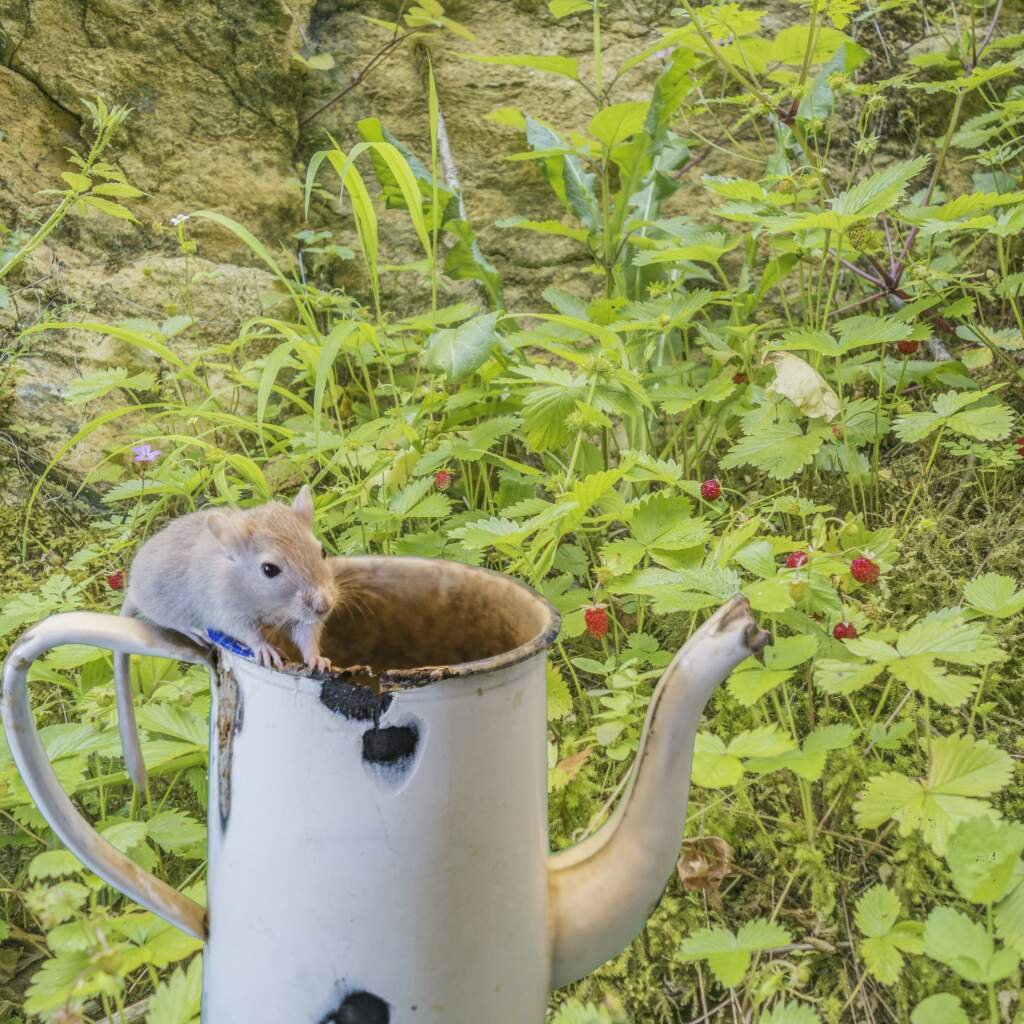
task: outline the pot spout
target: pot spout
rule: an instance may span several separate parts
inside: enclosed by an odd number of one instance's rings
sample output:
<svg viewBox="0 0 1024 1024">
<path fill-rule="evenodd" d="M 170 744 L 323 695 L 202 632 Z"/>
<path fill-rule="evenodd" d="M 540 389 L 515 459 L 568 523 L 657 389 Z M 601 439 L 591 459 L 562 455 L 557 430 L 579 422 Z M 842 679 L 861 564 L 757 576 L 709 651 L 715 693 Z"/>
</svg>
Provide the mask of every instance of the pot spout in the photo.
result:
<svg viewBox="0 0 1024 1024">
<path fill-rule="evenodd" d="M 548 860 L 552 933 L 552 986 L 559 987 L 578 979 L 618 953 L 639 933 L 658 901 L 675 864 L 684 830 L 695 737 L 699 718 L 708 700 L 736 665 L 771 642 L 771 635 L 757 627 L 746 597 L 735 596 L 704 623 L 675 656 L 654 691 L 626 791 L 607 823 L 595 834 L 574 847 L 554 855 Z"/>
</svg>

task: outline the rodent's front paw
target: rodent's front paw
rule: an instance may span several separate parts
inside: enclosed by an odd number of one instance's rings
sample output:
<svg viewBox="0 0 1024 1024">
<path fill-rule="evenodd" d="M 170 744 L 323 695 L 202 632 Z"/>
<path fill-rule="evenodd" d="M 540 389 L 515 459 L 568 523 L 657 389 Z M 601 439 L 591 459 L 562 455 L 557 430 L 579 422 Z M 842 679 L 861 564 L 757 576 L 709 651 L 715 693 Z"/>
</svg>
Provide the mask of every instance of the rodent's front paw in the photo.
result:
<svg viewBox="0 0 1024 1024">
<path fill-rule="evenodd" d="M 264 642 L 257 645 L 254 650 L 254 655 L 257 662 L 261 667 L 275 668 L 279 668 L 283 667 L 283 660 L 282 656 L 278 650 L 270 644 Z"/>
<path fill-rule="evenodd" d="M 329 658 L 321 655 L 307 657 L 305 663 L 307 667 L 313 671 L 328 672 L 332 670 L 332 664 Z"/>
</svg>

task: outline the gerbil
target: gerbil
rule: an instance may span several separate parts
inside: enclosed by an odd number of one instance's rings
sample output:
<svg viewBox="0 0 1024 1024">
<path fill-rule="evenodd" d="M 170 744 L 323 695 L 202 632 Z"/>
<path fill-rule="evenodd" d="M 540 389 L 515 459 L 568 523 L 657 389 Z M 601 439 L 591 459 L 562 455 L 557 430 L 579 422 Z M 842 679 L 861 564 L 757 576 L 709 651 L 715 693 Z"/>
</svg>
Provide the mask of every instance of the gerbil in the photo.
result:
<svg viewBox="0 0 1024 1024">
<path fill-rule="evenodd" d="M 330 660 L 320 654 L 319 642 L 323 624 L 337 597 L 332 562 L 312 531 L 314 508 L 310 487 L 304 486 L 290 506 L 276 502 L 249 509 L 204 510 L 179 518 L 145 542 L 132 561 L 122 615 L 142 617 L 208 645 L 207 628 L 215 629 L 249 646 L 260 666 L 282 667 L 282 654 L 269 642 L 265 631 L 276 630 L 289 635 L 309 668 L 323 670 L 330 668 Z M 137 788 L 144 789 L 146 775 L 135 723 L 130 682 L 129 655 L 117 653 L 114 666 L 119 725 L 129 775 Z"/>
</svg>

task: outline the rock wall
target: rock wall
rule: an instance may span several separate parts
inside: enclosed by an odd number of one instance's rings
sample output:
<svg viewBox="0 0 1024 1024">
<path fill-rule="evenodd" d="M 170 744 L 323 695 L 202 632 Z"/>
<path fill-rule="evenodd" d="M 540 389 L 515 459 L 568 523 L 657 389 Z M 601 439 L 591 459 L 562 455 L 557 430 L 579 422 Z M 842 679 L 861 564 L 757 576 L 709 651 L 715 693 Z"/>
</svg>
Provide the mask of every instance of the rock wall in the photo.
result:
<svg viewBox="0 0 1024 1024">
<path fill-rule="evenodd" d="M 87 149 L 90 122 L 80 99 L 100 96 L 133 109 L 110 154 L 146 198 L 129 202 L 141 223 L 73 214 L 8 284 L 11 287 L 7 309 L 0 309 L 0 388 L 11 390 L 10 355 L 19 346 L 12 400 L 0 403 L 0 419 L 20 443 L 44 453 L 70 437 L 103 403 L 70 407 L 60 397 L 72 379 L 94 370 L 121 364 L 140 369 L 139 356 L 125 346 L 79 332 L 34 335 L 16 342 L 19 330 L 43 316 L 116 321 L 130 316 L 159 321 L 182 310 L 186 267 L 168 222 L 171 216 L 199 208 L 217 209 L 249 227 L 273 252 L 294 248 L 294 233 L 302 228 L 302 179 L 307 158 L 327 143 L 327 131 L 346 147 L 359 139 L 355 122 L 371 114 L 424 159 L 429 159 L 426 71 L 430 59 L 469 216 L 484 250 L 506 279 L 507 300 L 514 309 L 539 308 L 541 291 L 552 282 L 586 287 L 579 249 L 566 240 L 495 228 L 494 222 L 515 213 L 532 217 L 558 216 L 546 186 L 530 162 L 509 162 L 508 155 L 523 147 L 517 131 L 486 118 L 498 107 L 514 106 L 553 122 L 559 128 L 585 127 L 595 109 L 593 99 L 575 83 L 531 70 L 477 64 L 458 55 L 462 52 L 576 55 L 588 75 L 592 66 L 588 21 L 577 16 L 557 22 L 541 0 L 458 0 L 445 7 L 450 16 L 466 27 L 473 40 L 447 31 L 405 40 L 357 84 L 353 83 L 392 37 L 370 19 L 393 20 L 402 6 L 393 0 L 9 0 L 0 6 L 0 224 L 30 233 L 49 214 L 57 200 L 39 190 L 61 187 L 68 148 Z M 260 311 L 258 294 L 270 284 L 258 261 L 226 231 L 192 222 L 201 261 L 189 264 L 203 284 L 192 288 L 189 308 L 198 324 L 174 341 L 177 346 L 231 335 L 240 321 Z M 655 38 L 658 21 L 672 4 L 639 0 L 611 0 L 604 12 L 605 68 L 612 69 Z M 382 260 L 395 265 L 418 258 L 405 213 L 391 210 L 382 214 Z M 428 283 L 419 274 L 385 274 L 386 303 L 402 313 L 423 307 Z M 313 211 L 312 220 L 336 231 L 337 241 L 353 242 L 352 221 L 322 202 Z M 657 60 L 628 75 L 616 88 L 616 100 L 639 95 L 657 71 Z M 68 467 L 87 471 L 110 432 L 98 433 L 68 459 Z M 366 293 L 357 260 L 339 282 L 357 293 Z M 314 70 L 302 58 L 334 58 L 330 70 Z"/>
</svg>

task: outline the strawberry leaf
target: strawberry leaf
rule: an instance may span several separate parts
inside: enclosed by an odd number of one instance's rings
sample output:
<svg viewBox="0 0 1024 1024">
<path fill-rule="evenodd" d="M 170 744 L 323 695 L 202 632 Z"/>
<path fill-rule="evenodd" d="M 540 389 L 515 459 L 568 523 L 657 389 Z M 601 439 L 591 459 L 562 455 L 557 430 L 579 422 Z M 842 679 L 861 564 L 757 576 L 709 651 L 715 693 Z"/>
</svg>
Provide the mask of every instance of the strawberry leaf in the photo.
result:
<svg viewBox="0 0 1024 1024">
<path fill-rule="evenodd" d="M 741 982 L 748 967 L 753 953 L 790 943 L 791 937 L 784 927 L 764 919 L 757 919 L 742 926 L 736 934 L 723 927 L 701 929 L 684 940 L 680 947 L 680 957 L 685 963 L 697 960 L 707 960 L 709 966 L 719 983 L 726 987 L 733 987 Z"/>
<path fill-rule="evenodd" d="M 938 738 L 932 743 L 931 760 L 928 776 L 922 780 L 911 779 L 896 772 L 886 772 L 872 778 L 856 804 L 856 821 L 861 828 L 874 828 L 891 819 L 899 823 L 900 835 L 908 835 L 918 829 L 937 855 L 945 852 L 949 836 L 959 822 L 982 814 L 997 820 L 1000 814 L 984 800 L 1006 786 L 1012 777 L 1013 767 L 1010 756 L 986 741 L 967 736 Z"/>
</svg>

